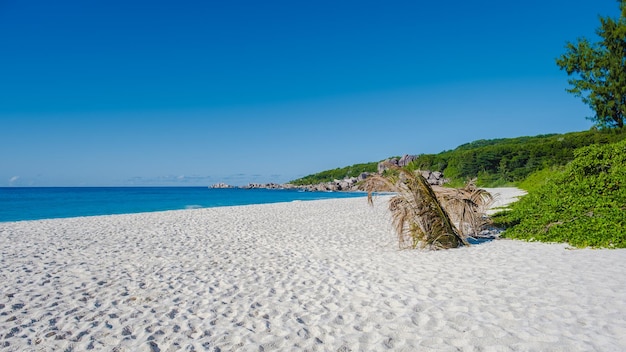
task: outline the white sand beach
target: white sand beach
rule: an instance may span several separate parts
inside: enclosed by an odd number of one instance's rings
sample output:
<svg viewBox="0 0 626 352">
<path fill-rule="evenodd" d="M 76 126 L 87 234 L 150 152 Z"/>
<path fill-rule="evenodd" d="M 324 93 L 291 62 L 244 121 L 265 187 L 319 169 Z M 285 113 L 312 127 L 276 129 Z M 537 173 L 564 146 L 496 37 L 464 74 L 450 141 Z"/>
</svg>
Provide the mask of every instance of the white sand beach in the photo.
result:
<svg viewBox="0 0 626 352">
<path fill-rule="evenodd" d="M 528 193 L 522 189 L 511 187 L 502 187 L 500 188 L 489 188 L 485 189 L 493 196 L 493 202 L 491 205 L 491 209 L 486 212 L 489 214 L 493 214 L 504 209 L 506 209 L 509 204 L 516 201 L 521 197 Z"/>
<path fill-rule="evenodd" d="M 15 351 L 386 351 L 626 351 L 626 250 L 570 250 L 566 245 L 500 240 L 448 251 L 398 251 L 386 208 L 386 197 L 380 197 L 372 209 L 363 198 L 343 199 L 36 221 L 0 223 L 0 351 Z M 500 206 L 514 194 L 500 188 Z"/>
</svg>

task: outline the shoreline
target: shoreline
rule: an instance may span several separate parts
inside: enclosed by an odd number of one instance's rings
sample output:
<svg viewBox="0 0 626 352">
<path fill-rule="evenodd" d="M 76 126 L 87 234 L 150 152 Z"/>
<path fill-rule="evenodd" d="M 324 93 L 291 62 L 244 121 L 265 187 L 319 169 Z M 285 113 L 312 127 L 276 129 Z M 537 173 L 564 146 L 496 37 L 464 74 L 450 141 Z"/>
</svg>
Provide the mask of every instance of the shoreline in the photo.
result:
<svg viewBox="0 0 626 352">
<path fill-rule="evenodd" d="M 626 349 L 626 280 L 620 271 L 626 264 L 626 250 L 568 250 L 566 245 L 500 240 L 447 251 L 398 251 L 386 208 L 388 196 L 379 196 L 371 208 L 363 198 L 355 198 L 266 204 L 91 217 L 0 223 L 0 319 L 0 345 L 5 351 L 85 349 L 130 351 L 215 350 L 229 351 L 316 350 L 323 351 L 350 350 L 521 350 L 618 351 Z"/>
<path fill-rule="evenodd" d="M 257 205 L 283 203 L 287 203 L 303 201 L 314 201 L 326 199 L 344 199 L 344 197 L 331 197 L 320 199 L 303 199 L 283 200 L 267 203 L 257 203 L 241 204 L 204 206 L 200 205 L 189 205 L 176 209 L 151 210 L 147 211 L 137 211 L 101 214 L 74 215 L 70 216 L 57 216 L 29 219 L 0 220 L 0 224 L 4 223 L 28 221 L 36 221 L 60 219 L 85 218 L 93 217 L 125 215 L 133 214 L 156 213 L 161 212 L 216 208 L 238 206 Z M 511 187 L 502 187 L 500 188 L 484 188 L 495 196 L 495 201 L 492 208 L 501 207 L 514 201 L 520 196 L 527 193 L 519 188 Z M 356 198 L 365 197 L 367 192 L 360 190 L 355 190 L 351 191 L 301 191 L 307 194 L 314 194 L 321 193 L 326 194 L 330 193 L 349 194 Z M 239 189 L 243 191 L 248 190 L 256 189 L 272 191 L 296 191 L 296 189 L 279 189 L 257 188 L 248 188 L 234 187 L 232 188 L 212 188 L 215 189 Z M 70 188 L 88 188 L 103 189 L 103 187 L 69 187 Z M 487 214 L 494 214 L 498 209 L 492 209 Z M 156 187 L 157 188 L 163 188 L 174 189 L 179 187 Z M 189 187 L 187 188 L 206 189 L 206 187 Z M 377 192 L 382 195 L 390 194 L 387 192 Z M 109 188 L 116 189 L 125 187 L 111 187 Z M 59 187 L 63 189 L 68 187 Z"/>
<path fill-rule="evenodd" d="M 256 204 L 267 204 L 297 200 L 313 200 L 335 198 L 345 198 L 366 196 L 361 192 L 306 192 L 295 190 L 245 189 L 235 189 L 212 190 L 205 187 L 66 187 L 62 188 L 15 188 L 13 192 L 3 194 L 3 206 L 0 210 L 0 223 L 7 222 L 94 216 L 109 215 L 136 214 L 151 212 Z"/>
</svg>

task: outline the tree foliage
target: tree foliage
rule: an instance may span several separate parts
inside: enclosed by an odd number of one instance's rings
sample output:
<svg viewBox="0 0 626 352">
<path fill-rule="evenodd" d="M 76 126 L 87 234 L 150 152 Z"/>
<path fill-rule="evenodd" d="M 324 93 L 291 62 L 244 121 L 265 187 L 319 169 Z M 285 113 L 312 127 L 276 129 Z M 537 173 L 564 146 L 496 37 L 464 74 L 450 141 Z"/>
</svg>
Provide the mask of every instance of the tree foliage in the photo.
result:
<svg viewBox="0 0 626 352">
<path fill-rule="evenodd" d="M 504 237 L 549 242 L 566 242 L 575 247 L 595 247 L 626 248 L 626 163 L 626 140 L 612 144 L 587 146 L 576 151 L 576 158 L 561 171 L 555 170 L 549 175 L 543 175 L 543 179 L 547 180 L 545 184 L 530 192 L 519 201 L 512 204 L 511 211 L 495 217 L 495 221 L 498 226 L 509 226 L 504 233 Z"/>
<path fill-rule="evenodd" d="M 600 26 L 596 32 L 601 39 L 599 42 L 593 43 L 584 38 L 580 39 L 575 43 L 566 43 L 566 53 L 556 60 L 557 65 L 569 75 L 573 77 L 568 80 L 572 87 L 567 91 L 581 98 L 584 103 L 589 105 L 595 113 L 595 117 L 589 117 L 600 128 L 623 127 L 626 114 L 626 0 L 619 0 L 621 15 L 617 20 L 609 17 L 600 17 Z"/>
<path fill-rule="evenodd" d="M 427 170 L 444 172 L 445 177 L 452 180 L 452 185 L 461 186 L 469 179 L 478 178 L 477 185 L 488 187 L 516 184 L 534 172 L 547 168 L 564 166 L 574 158 L 574 149 L 594 144 L 606 144 L 626 139 L 626 128 L 599 131 L 595 130 L 562 134 L 556 134 L 485 140 L 479 140 L 461 145 L 453 150 L 446 151 L 436 154 L 421 154 L 409 167 L 413 170 Z M 355 177 L 364 172 L 373 173 L 377 171 L 377 161 L 324 171 L 301 178 L 290 183 L 301 185 L 327 182 L 348 177 Z"/>
<path fill-rule="evenodd" d="M 626 139 L 626 129 L 614 129 L 605 131 L 589 131 L 502 139 L 480 140 L 462 145 L 453 150 L 435 154 L 422 154 L 410 165 L 414 169 L 440 171 L 455 184 L 461 184 L 467 180 L 478 177 L 478 183 L 483 186 L 498 186 L 518 183 L 534 172 L 547 168 L 563 166 L 573 160 L 575 149 L 594 144 L 605 144 Z"/>
<path fill-rule="evenodd" d="M 377 171 L 378 162 L 355 164 L 347 167 L 332 169 L 313 174 L 288 182 L 295 185 L 307 185 L 328 182 L 332 181 L 336 179 L 340 180 L 345 178 L 356 177 L 365 172 L 372 173 Z"/>
</svg>

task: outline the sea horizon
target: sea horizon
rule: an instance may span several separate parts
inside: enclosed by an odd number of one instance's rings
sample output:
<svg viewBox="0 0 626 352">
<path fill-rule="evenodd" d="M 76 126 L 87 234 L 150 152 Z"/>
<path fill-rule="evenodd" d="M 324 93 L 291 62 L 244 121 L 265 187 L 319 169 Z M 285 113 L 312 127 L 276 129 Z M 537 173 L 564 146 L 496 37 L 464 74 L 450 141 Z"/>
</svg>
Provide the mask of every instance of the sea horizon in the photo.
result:
<svg viewBox="0 0 626 352">
<path fill-rule="evenodd" d="M 294 189 L 251 189 L 238 187 L 234 188 L 214 189 L 207 186 L 31 186 L 29 187 L 0 187 L 0 222 L 22 221 L 93 216 L 127 214 L 162 211 L 206 208 L 299 201 L 341 198 L 364 197 L 365 192 L 313 192 Z"/>
</svg>

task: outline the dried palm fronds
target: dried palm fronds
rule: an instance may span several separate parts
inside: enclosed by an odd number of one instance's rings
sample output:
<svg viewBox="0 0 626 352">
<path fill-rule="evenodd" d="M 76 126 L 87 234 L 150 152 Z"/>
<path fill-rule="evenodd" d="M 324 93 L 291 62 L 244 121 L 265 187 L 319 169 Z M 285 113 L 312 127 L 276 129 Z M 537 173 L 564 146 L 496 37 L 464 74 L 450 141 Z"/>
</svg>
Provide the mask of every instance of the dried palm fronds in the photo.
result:
<svg viewBox="0 0 626 352">
<path fill-rule="evenodd" d="M 475 180 L 470 180 L 463 188 L 448 188 L 433 186 L 433 189 L 439 201 L 446 210 L 461 233 L 465 237 L 474 235 L 479 233 L 482 228 L 489 222 L 485 215 L 487 210 L 493 203 L 494 199 L 492 195 L 485 190 L 476 187 Z"/>
<path fill-rule="evenodd" d="M 438 249 L 453 248 L 468 244 L 459 233 L 446 211 L 441 205 L 433 190 L 424 177 L 419 174 L 389 164 L 389 166 L 393 171 L 389 176 L 374 175 L 365 180 L 364 188 L 368 193 L 368 203 L 373 204 L 372 192 L 377 191 L 389 191 L 397 193 L 390 199 L 389 206 L 392 216 L 392 223 L 398 237 L 398 241 L 400 249 L 411 248 L 425 248 Z"/>
<path fill-rule="evenodd" d="M 373 175 L 366 179 L 362 187 L 368 194 L 368 203 L 373 204 L 372 192 L 392 192 L 396 194 L 389 200 L 389 209 L 392 215 L 392 223 L 398 239 L 400 249 L 413 248 L 445 249 L 468 245 L 466 234 L 477 232 L 482 225 L 483 219 L 481 215 L 485 207 L 489 205 L 492 199 L 491 195 L 486 191 L 476 188 L 473 182 L 468 183 L 464 189 L 448 189 L 440 187 L 433 188 L 419 172 L 414 172 L 392 165 L 387 165 L 391 172 L 386 175 Z"/>
</svg>

